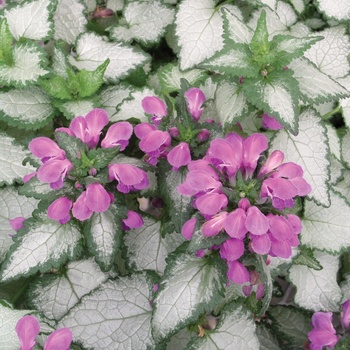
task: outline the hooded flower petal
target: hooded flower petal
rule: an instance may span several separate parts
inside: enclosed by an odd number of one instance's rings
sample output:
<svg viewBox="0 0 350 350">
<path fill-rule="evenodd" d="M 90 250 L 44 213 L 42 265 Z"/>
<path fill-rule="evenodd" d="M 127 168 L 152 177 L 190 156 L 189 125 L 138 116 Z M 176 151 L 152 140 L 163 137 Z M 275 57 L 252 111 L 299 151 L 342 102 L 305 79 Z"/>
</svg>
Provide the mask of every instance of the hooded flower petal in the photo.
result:
<svg viewBox="0 0 350 350">
<path fill-rule="evenodd" d="M 40 330 L 40 326 L 38 320 L 33 316 L 28 315 L 21 318 L 17 323 L 16 328 L 16 332 L 18 336 L 20 343 L 20 350 L 32 350 L 37 342 L 35 340 Z"/>
<path fill-rule="evenodd" d="M 269 230 L 273 238 L 280 241 L 286 241 L 292 239 L 292 238 L 294 234 L 294 230 L 292 226 L 288 221 L 287 219 L 282 216 L 278 215 L 268 214 L 269 228 Z"/>
<path fill-rule="evenodd" d="M 86 115 L 85 117 L 87 128 L 87 135 L 88 139 L 87 141 L 89 148 L 93 148 L 94 147 L 98 144 L 99 140 L 102 130 L 108 123 L 108 116 L 105 110 L 97 108 L 95 108 Z"/>
<path fill-rule="evenodd" d="M 62 328 L 55 331 L 49 335 L 46 341 L 44 346 L 44 350 L 69 350 L 73 337 L 73 335 L 69 328 Z"/>
<path fill-rule="evenodd" d="M 129 230 L 134 228 L 138 228 L 143 226 L 144 222 L 141 215 L 135 211 L 129 210 L 127 214 L 127 218 L 122 220 L 124 228 L 123 226 L 124 231 L 125 230 Z"/>
<path fill-rule="evenodd" d="M 190 150 L 188 143 L 184 142 L 181 142 L 180 144 L 176 146 L 168 153 L 167 158 L 168 161 L 173 167 L 176 170 L 183 166 L 187 165 L 191 161 L 191 157 Z"/>
<path fill-rule="evenodd" d="M 250 244 L 250 248 L 256 253 L 262 255 L 268 254 L 271 248 L 271 241 L 268 234 L 258 235 L 259 236 L 250 234 L 250 238 L 251 238 Z"/>
<path fill-rule="evenodd" d="M 131 124 L 128 122 L 119 122 L 115 124 L 109 127 L 109 128 L 104 139 L 102 140 L 101 145 L 102 148 L 112 148 L 117 146 L 120 145 L 120 151 L 123 151 L 127 146 L 129 142 L 129 140 L 133 132 L 133 128 Z"/>
<path fill-rule="evenodd" d="M 109 207 L 111 202 L 111 198 L 109 194 L 101 184 L 97 183 L 93 183 L 86 186 L 86 203 L 89 209 L 94 212 L 102 212 L 106 211 Z"/>
<path fill-rule="evenodd" d="M 60 185 L 55 187 L 57 189 L 63 187 L 63 182 L 62 182 L 64 178 L 69 172 L 73 167 L 70 161 L 66 159 L 61 160 L 59 159 L 53 159 L 43 164 L 39 169 L 37 175 L 39 181 L 49 183 L 56 183 L 58 180 L 60 183 Z"/>
<path fill-rule="evenodd" d="M 70 131 L 74 134 L 75 137 L 80 139 L 83 143 L 87 143 L 88 138 L 87 131 L 87 124 L 84 116 L 78 116 L 74 118 L 73 118 L 71 122 L 69 127 Z"/>
<path fill-rule="evenodd" d="M 248 231 L 246 228 L 245 224 L 246 220 L 246 213 L 243 209 L 239 208 L 236 209 L 236 210 L 228 214 L 228 215 L 225 220 L 224 224 L 224 228 L 228 235 L 234 238 L 243 239 Z"/>
<path fill-rule="evenodd" d="M 230 238 L 225 241 L 220 247 L 220 257 L 229 261 L 234 261 L 240 258 L 244 253 L 244 242 L 241 240 L 234 238 Z"/>
<path fill-rule="evenodd" d="M 278 130 L 282 129 L 283 127 L 283 125 L 278 122 L 274 117 L 272 117 L 265 113 L 263 116 L 262 125 L 265 129 Z"/>
<path fill-rule="evenodd" d="M 145 112 L 145 113 L 155 115 L 159 117 L 163 117 L 167 115 L 167 108 L 165 103 L 159 98 L 155 96 L 148 96 L 143 99 L 141 103 L 142 107 Z"/>
<path fill-rule="evenodd" d="M 64 224 L 68 222 L 70 219 L 70 211 L 73 205 L 73 201 L 65 197 L 61 197 L 52 202 L 48 208 L 48 217 L 59 222 L 60 224 Z"/>
<path fill-rule="evenodd" d="M 259 179 L 261 177 L 262 177 L 271 172 L 279 166 L 281 165 L 284 159 L 284 155 L 281 151 L 277 150 L 274 150 L 268 158 L 266 162 L 261 168 L 258 174 Z"/>
<path fill-rule="evenodd" d="M 187 221 L 186 221 L 181 230 L 182 235 L 183 235 L 186 240 L 191 240 L 191 239 L 193 235 L 195 226 L 197 222 L 196 218 L 192 218 Z"/>
<path fill-rule="evenodd" d="M 347 301 L 342 304 L 342 308 L 341 317 L 342 322 L 345 328 L 349 328 L 350 322 L 350 299 L 347 300 Z"/>
<path fill-rule="evenodd" d="M 66 158 L 65 155 L 65 151 L 60 148 L 59 147 L 54 141 L 46 137 L 38 137 L 34 139 L 29 143 L 29 149 L 32 153 L 32 154 L 41 159 L 42 162 L 44 163 L 49 160 L 54 159 L 58 159 L 62 160 Z"/>
<path fill-rule="evenodd" d="M 211 219 L 205 222 L 202 227 L 202 232 L 203 236 L 208 237 L 214 236 L 224 229 L 224 223 L 225 219 L 227 216 L 227 212 L 221 212 L 215 216 Z"/>
<path fill-rule="evenodd" d="M 196 88 L 190 88 L 190 89 L 186 91 L 184 95 L 187 101 L 189 111 L 195 121 L 198 122 L 202 114 L 203 110 L 202 106 L 206 99 L 204 94 L 200 89 Z"/>
<path fill-rule="evenodd" d="M 256 206 L 253 206 L 247 209 L 247 216 L 245 224 L 247 230 L 253 234 L 256 235 L 260 235 L 264 234 L 268 231 L 269 227 L 269 222 L 267 218 Z"/>
<path fill-rule="evenodd" d="M 143 138 L 149 133 L 155 130 L 157 130 L 156 126 L 152 125 L 154 124 L 146 123 L 143 123 L 136 125 L 134 128 L 135 135 L 141 140 Z"/>
<path fill-rule="evenodd" d="M 270 247 L 269 255 L 276 257 L 287 259 L 292 255 L 291 245 L 290 242 L 286 241 L 280 241 L 275 239 L 270 235 L 269 235 L 271 243 L 271 249 Z"/>
<path fill-rule="evenodd" d="M 74 217 L 81 221 L 84 221 L 90 218 L 93 212 L 87 205 L 86 200 L 86 191 L 84 191 L 77 199 L 73 205 L 72 209 L 72 213 Z"/>
<path fill-rule="evenodd" d="M 27 219 L 24 217 L 17 217 L 13 219 L 11 219 L 10 218 L 9 223 L 12 229 L 16 231 L 17 231 L 22 228 L 24 228 L 24 221 Z"/>
<path fill-rule="evenodd" d="M 227 261 L 228 267 L 227 277 L 234 283 L 237 284 L 241 284 L 249 282 L 250 278 L 249 272 L 248 271 L 246 267 L 238 261 L 234 261 Z"/>
<path fill-rule="evenodd" d="M 161 154 L 163 149 L 170 146 L 171 140 L 171 138 L 168 132 L 158 130 L 154 130 L 146 135 L 142 138 L 139 144 L 140 149 L 146 153 L 149 153 L 157 151 Z"/>
<path fill-rule="evenodd" d="M 228 202 L 226 195 L 217 193 L 207 193 L 202 196 L 198 197 L 195 202 L 195 204 L 197 208 L 201 213 L 202 214 L 211 216 L 216 214 L 227 206 Z"/>
</svg>

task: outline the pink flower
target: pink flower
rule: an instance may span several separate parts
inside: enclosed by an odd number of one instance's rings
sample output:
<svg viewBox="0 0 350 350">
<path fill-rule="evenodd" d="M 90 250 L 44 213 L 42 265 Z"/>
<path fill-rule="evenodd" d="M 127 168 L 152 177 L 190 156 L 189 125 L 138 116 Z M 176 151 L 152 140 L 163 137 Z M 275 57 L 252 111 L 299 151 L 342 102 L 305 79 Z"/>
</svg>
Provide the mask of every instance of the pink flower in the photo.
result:
<svg viewBox="0 0 350 350">
<path fill-rule="evenodd" d="M 262 125 L 265 129 L 278 130 L 282 129 L 283 127 L 283 125 L 278 122 L 274 117 L 270 117 L 269 115 L 265 113 L 263 116 Z"/>
<path fill-rule="evenodd" d="M 224 225 L 225 230 L 230 237 L 240 239 L 244 239 L 248 231 L 245 225 L 246 221 L 246 211 L 240 208 L 237 208 L 237 209 L 228 214 L 228 215 L 225 220 Z"/>
<path fill-rule="evenodd" d="M 191 160 L 190 148 L 189 147 L 188 143 L 184 142 L 182 142 L 176 146 L 168 153 L 167 158 L 168 162 L 173 166 L 173 170 L 177 170 L 182 166 L 188 165 Z"/>
<path fill-rule="evenodd" d="M 324 346 L 326 346 L 333 350 L 340 337 L 336 335 L 336 332 L 332 324 L 332 312 L 316 312 L 312 318 L 312 323 L 313 329 L 308 333 L 308 337 L 311 343 L 311 349 L 316 350 L 322 350 Z"/>
<path fill-rule="evenodd" d="M 160 123 L 163 117 L 167 115 L 167 108 L 164 102 L 159 98 L 155 96 L 148 96 L 143 99 L 141 103 L 142 107 L 147 114 L 151 114 L 153 123 L 158 126 Z"/>
<path fill-rule="evenodd" d="M 24 221 L 27 219 L 24 217 L 17 217 L 13 219 L 11 219 L 10 218 L 9 223 L 12 229 L 16 231 L 17 231 L 22 228 L 24 228 Z"/>
<path fill-rule="evenodd" d="M 109 176 L 109 180 L 118 180 L 117 190 L 123 193 L 128 193 L 131 191 L 135 191 L 144 189 L 148 187 L 149 183 L 148 177 L 146 172 L 132 165 L 128 164 L 112 164 L 108 166 Z"/>
<path fill-rule="evenodd" d="M 125 230 L 129 230 L 134 228 L 138 228 L 143 226 L 144 222 L 141 215 L 135 211 L 129 210 L 127 214 L 127 218 L 122 220 L 123 228 Z"/>
<path fill-rule="evenodd" d="M 350 322 L 350 299 L 349 299 L 343 303 L 342 306 L 341 319 L 343 324 L 345 328 L 349 328 Z"/>
<path fill-rule="evenodd" d="M 269 222 L 267 218 L 256 206 L 253 206 L 248 208 L 247 212 L 247 216 L 245 224 L 247 230 L 251 233 L 255 235 L 261 235 L 266 234 L 269 228 Z"/>
<path fill-rule="evenodd" d="M 244 242 L 241 240 L 234 238 L 228 238 L 220 247 L 220 257 L 229 261 L 234 261 L 239 259 L 244 253 Z"/>
<path fill-rule="evenodd" d="M 186 222 L 183 226 L 181 230 L 182 235 L 183 235 L 186 240 L 191 240 L 192 237 L 194 232 L 195 227 L 197 222 L 196 218 L 192 218 L 187 221 Z"/>
<path fill-rule="evenodd" d="M 276 150 L 272 152 L 265 163 L 261 168 L 258 174 L 259 179 L 260 178 L 271 172 L 281 165 L 284 159 L 284 154 L 280 151 Z"/>
<path fill-rule="evenodd" d="M 65 151 L 60 148 L 59 147 L 54 141 L 46 137 L 38 137 L 34 139 L 29 143 L 29 149 L 32 153 L 32 154 L 41 159 L 42 163 L 44 163 L 50 160 L 56 159 L 57 160 L 62 160 L 66 159 L 66 156 Z"/>
<path fill-rule="evenodd" d="M 203 236 L 208 237 L 214 236 L 224 229 L 224 222 L 228 214 L 224 211 L 225 212 L 221 212 L 213 217 L 213 218 L 205 222 L 202 227 L 202 232 Z"/>
<path fill-rule="evenodd" d="M 202 114 L 203 110 L 202 106 L 206 99 L 204 94 L 200 89 L 196 88 L 190 88 L 190 89 L 186 91 L 184 95 L 187 101 L 188 105 L 188 109 L 190 113 L 195 121 L 196 123 L 199 120 Z"/>
<path fill-rule="evenodd" d="M 120 145 L 120 151 L 123 151 L 127 146 L 129 142 L 129 140 L 133 132 L 133 129 L 131 124 L 127 122 L 118 122 L 118 123 L 111 125 L 107 131 L 105 138 L 102 140 L 101 145 L 102 148 L 112 148 L 117 146 Z"/>
<path fill-rule="evenodd" d="M 16 328 L 16 332 L 18 336 L 20 343 L 20 350 L 33 350 L 36 344 L 35 340 L 40 331 L 40 326 L 38 320 L 33 316 L 28 315 L 21 318 L 17 323 Z M 49 335 L 46 341 L 44 346 L 44 350 L 69 350 L 73 337 L 72 332 L 67 328 L 62 328 L 55 331 Z"/>
<path fill-rule="evenodd" d="M 70 219 L 70 211 L 73 205 L 73 201 L 65 197 L 61 197 L 52 202 L 48 208 L 48 217 L 59 222 L 60 224 L 64 224 L 68 222 Z"/>
<path fill-rule="evenodd" d="M 227 196 L 225 194 L 215 193 L 207 193 L 195 199 L 195 205 L 200 212 L 204 215 L 209 215 L 211 216 L 216 214 L 227 206 L 228 202 Z"/>
<path fill-rule="evenodd" d="M 237 284 L 241 284 L 249 282 L 250 278 L 249 272 L 245 266 L 237 260 L 233 261 L 227 261 L 228 269 L 227 275 L 229 279 L 230 280 L 234 283 Z"/>
<path fill-rule="evenodd" d="M 52 189 L 59 189 L 63 187 L 63 179 L 67 176 L 69 172 L 73 167 L 72 163 L 67 159 L 53 159 L 48 161 L 47 161 L 38 169 L 37 176 L 39 181 L 49 183 Z"/>
</svg>

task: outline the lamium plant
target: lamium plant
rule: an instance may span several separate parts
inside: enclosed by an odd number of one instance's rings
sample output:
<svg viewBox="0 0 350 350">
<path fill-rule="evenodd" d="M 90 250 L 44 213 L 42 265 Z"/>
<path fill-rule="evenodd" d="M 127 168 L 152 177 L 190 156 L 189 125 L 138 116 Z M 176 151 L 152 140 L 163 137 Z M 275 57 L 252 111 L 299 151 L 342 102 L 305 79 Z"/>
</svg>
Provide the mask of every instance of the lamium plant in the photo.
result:
<svg viewBox="0 0 350 350">
<path fill-rule="evenodd" d="M 240 350 L 344 350 L 350 347 L 350 46 L 350 2 L 342 0 L 26 0 L 0 0 L 0 349 L 11 350 L 133 350 L 197 350 L 201 349 Z"/>
</svg>

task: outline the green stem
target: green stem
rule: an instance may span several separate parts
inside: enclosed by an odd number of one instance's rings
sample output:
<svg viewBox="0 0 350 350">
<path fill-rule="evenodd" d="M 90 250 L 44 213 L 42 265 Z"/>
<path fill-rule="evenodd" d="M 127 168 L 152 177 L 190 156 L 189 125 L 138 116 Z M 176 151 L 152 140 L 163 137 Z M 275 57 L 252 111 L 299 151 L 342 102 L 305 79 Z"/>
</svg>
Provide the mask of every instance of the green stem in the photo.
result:
<svg viewBox="0 0 350 350">
<path fill-rule="evenodd" d="M 334 114 L 338 113 L 341 109 L 341 105 L 339 104 L 336 108 L 329 112 L 325 114 L 320 118 L 323 120 L 329 120 Z"/>
</svg>

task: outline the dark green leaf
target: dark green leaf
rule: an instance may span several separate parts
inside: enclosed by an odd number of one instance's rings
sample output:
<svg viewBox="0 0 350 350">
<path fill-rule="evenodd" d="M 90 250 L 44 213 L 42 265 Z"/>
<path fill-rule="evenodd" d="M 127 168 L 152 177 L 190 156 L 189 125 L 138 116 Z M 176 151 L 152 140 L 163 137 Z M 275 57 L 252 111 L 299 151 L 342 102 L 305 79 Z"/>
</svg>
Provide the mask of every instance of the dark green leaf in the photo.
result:
<svg viewBox="0 0 350 350">
<path fill-rule="evenodd" d="M 304 246 L 301 246 L 300 252 L 293 260 L 293 264 L 300 265 L 304 265 L 310 268 L 317 270 L 322 270 L 323 268 L 321 264 L 319 262 L 314 256 L 313 250 L 309 248 Z"/>
<path fill-rule="evenodd" d="M 118 147 L 110 148 L 99 148 L 91 150 L 88 154 L 88 158 L 92 160 L 93 163 L 93 167 L 97 169 L 98 170 L 107 166 L 119 152 L 120 148 L 120 146 L 116 146 Z"/>
<path fill-rule="evenodd" d="M 59 146 L 66 152 L 66 155 L 67 159 L 74 163 L 79 159 L 82 158 L 82 152 L 87 152 L 87 145 L 84 144 L 80 139 L 73 136 L 71 136 L 64 132 L 55 132 L 55 137 Z"/>
<path fill-rule="evenodd" d="M 0 20 L 0 65 L 2 61 L 3 62 L 7 65 L 11 66 L 14 62 L 13 58 L 12 49 L 13 38 L 10 32 L 7 22 L 6 18 L 4 18 Z"/>
</svg>

